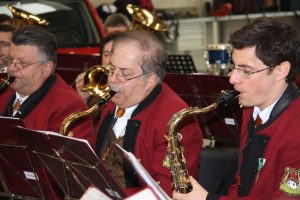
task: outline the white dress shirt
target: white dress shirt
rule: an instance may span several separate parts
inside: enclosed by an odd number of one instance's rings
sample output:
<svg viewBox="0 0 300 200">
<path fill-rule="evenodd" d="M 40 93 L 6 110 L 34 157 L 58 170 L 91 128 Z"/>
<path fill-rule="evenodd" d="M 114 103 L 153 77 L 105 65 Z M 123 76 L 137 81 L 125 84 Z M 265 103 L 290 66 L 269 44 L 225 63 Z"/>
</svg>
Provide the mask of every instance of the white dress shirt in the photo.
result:
<svg viewBox="0 0 300 200">
<path fill-rule="evenodd" d="M 126 128 L 128 119 L 130 119 L 133 112 L 136 108 L 139 105 L 136 105 L 125 109 L 125 112 L 123 116 L 118 118 L 116 122 L 113 127 L 113 130 L 115 134 L 116 138 L 117 138 L 121 137 L 125 135 Z M 118 109 L 118 107 L 117 107 L 115 112 L 115 116 L 116 116 L 116 112 Z"/>
</svg>

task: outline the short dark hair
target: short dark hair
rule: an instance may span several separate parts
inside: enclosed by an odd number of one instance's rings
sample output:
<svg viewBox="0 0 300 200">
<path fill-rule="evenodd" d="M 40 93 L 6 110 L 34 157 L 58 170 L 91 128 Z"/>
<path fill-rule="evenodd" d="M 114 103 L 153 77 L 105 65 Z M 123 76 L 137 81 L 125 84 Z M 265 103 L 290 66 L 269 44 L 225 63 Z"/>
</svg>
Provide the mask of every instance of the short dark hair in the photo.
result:
<svg viewBox="0 0 300 200">
<path fill-rule="evenodd" d="M 104 28 L 106 33 L 107 31 L 107 27 L 113 27 L 124 26 L 128 28 L 129 28 L 130 24 L 129 19 L 124 15 L 120 13 L 116 13 L 109 15 L 106 19 L 104 23 Z"/>
<path fill-rule="evenodd" d="M 107 34 L 105 37 L 101 39 L 100 44 L 100 53 L 103 52 L 105 45 L 110 42 L 115 40 L 115 38 L 122 32 L 114 32 L 110 34 Z M 102 61 L 102 54 L 100 54 L 101 59 Z"/>
<path fill-rule="evenodd" d="M 112 49 L 112 54 L 117 47 L 122 45 L 127 42 L 131 42 L 135 43 L 140 50 L 141 58 L 140 63 L 142 70 L 144 74 L 148 73 L 153 72 L 157 75 L 159 84 L 163 81 L 165 72 L 165 68 L 167 59 L 167 53 L 164 46 L 160 40 L 152 33 L 141 29 L 136 30 L 128 31 L 119 34 L 114 41 Z"/>
<path fill-rule="evenodd" d="M 8 15 L 4 14 L 0 14 L 0 24 L 7 22 L 9 22 L 11 25 L 13 21 L 12 17 L 11 17 Z"/>
<path fill-rule="evenodd" d="M 35 46 L 38 48 L 39 52 L 39 56 L 43 56 L 44 61 L 53 61 L 55 66 L 57 62 L 57 44 L 55 36 L 50 32 L 44 28 L 39 26 L 31 25 L 30 26 L 26 26 L 22 27 L 15 32 L 12 38 L 12 43 L 15 45 L 30 45 Z"/>
<path fill-rule="evenodd" d="M 298 31 L 290 25 L 286 23 L 280 21 L 276 19 L 263 17 L 257 19 L 252 23 L 245 26 L 231 34 L 229 42 L 233 48 L 237 49 L 241 49 L 249 47 L 255 47 L 255 54 L 265 65 L 269 66 L 271 70 L 281 63 L 285 61 L 289 62 L 291 66 L 290 71 L 286 79 L 287 82 L 291 82 L 295 80 L 300 64 L 300 36 Z"/>
</svg>

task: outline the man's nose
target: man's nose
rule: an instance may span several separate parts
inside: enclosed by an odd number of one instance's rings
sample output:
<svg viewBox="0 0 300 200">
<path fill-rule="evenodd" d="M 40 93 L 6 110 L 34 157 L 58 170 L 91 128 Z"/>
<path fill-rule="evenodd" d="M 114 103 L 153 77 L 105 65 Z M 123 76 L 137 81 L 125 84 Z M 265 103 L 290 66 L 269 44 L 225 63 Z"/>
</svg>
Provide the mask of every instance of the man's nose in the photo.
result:
<svg viewBox="0 0 300 200">
<path fill-rule="evenodd" d="M 232 70 L 229 74 L 229 81 L 231 84 L 235 84 L 240 82 L 241 78 L 240 80 L 240 75 L 236 69 Z"/>
<path fill-rule="evenodd" d="M 116 73 L 111 73 L 108 78 L 108 82 L 112 82 L 113 83 L 119 82 L 118 78 Z"/>
</svg>

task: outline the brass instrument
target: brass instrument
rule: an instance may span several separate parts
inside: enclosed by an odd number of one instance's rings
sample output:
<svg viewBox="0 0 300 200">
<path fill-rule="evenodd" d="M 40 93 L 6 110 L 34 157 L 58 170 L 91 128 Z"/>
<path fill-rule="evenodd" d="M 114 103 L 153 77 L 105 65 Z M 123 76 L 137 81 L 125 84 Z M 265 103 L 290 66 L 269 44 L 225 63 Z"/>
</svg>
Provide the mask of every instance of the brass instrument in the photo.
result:
<svg viewBox="0 0 300 200">
<path fill-rule="evenodd" d="M 144 9 L 132 4 L 128 4 L 126 7 L 126 8 L 128 12 L 132 17 L 131 28 L 129 28 L 133 30 L 140 29 L 144 29 L 144 30 L 153 32 L 154 31 L 160 31 L 162 32 L 167 31 L 167 27 L 165 23 L 159 18 L 154 16 L 152 13 L 145 9 Z"/>
<path fill-rule="evenodd" d="M 23 24 L 32 25 L 49 25 L 49 22 L 45 19 L 33 14 L 23 10 L 15 7 L 9 4 L 8 3 L 7 7 L 11 12 L 13 16 L 13 25 L 16 29 L 20 28 Z"/>
<path fill-rule="evenodd" d="M 181 144 L 182 135 L 177 132 L 177 128 L 180 122 L 186 117 L 195 115 L 199 114 L 203 114 L 215 109 L 220 105 L 225 106 L 229 104 L 236 98 L 239 92 L 232 90 L 230 91 L 223 91 L 221 96 L 212 104 L 204 108 L 192 107 L 187 108 L 180 111 L 174 114 L 170 120 L 168 124 L 168 134 L 166 137 L 168 142 L 167 153 L 167 160 L 166 166 L 169 167 L 173 180 L 172 187 L 178 192 L 183 193 L 187 193 L 192 191 L 192 186 L 189 177 L 186 165 L 186 160 L 184 156 L 184 150 Z"/>
<path fill-rule="evenodd" d="M 64 135 L 71 136 L 74 134 L 68 131 L 71 124 L 79 119 L 91 114 L 108 101 L 115 93 L 114 91 L 111 91 L 108 85 L 108 69 L 104 66 L 97 65 L 90 68 L 87 72 L 84 78 L 85 87 L 81 91 L 87 91 L 90 95 L 100 97 L 100 100 L 93 106 L 89 109 L 78 113 L 74 113 L 64 119 L 59 132 Z M 167 31 L 166 26 L 164 22 L 158 18 L 153 16 L 150 12 L 145 9 L 140 8 L 137 6 L 130 4 L 127 5 L 127 10 L 132 16 L 133 20 L 131 29 L 142 29 L 148 31 Z"/>
<path fill-rule="evenodd" d="M 69 129 L 72 123 L 76 121 L 89 115 L 97 110 L 107 102 L 116 92 L 113 91 L 109 88 L 108 83 L 108 70 L 103 66 L 97 65 L 92 67 L 86 72 L 84 79 L 85 86 L 86 87 L 81 89 L 84 91 L 86 91 L 93 96 L 96 96 L 100 98 L 97 102 L 95 102 L 97 103 L 87 110 L 75 113 L 73 113 L 64 119 L 60 127 L 59 133 L 63 135 L 69 136 L 73 136 L 73 134 Z"/>
<path fill-rule="evenodd" d="M 84 80 L 85 87 L 80 90 L 85 91 L 89 93 L 90 95 L 95 96 L 104 96 L 110 89 L 108 85 L 108 76 L 109 70 L 105 67 L 107 66 L 96 65 L 91 67 L 87 70 L 87 71 L 85 75 Z"/>
<path fill-rule="evenodd" d="M 7 79 L 1 79 L 0 88 L 0 94 L 4 92 L 15 79 L 16 78 L 11 76 Z"/>
</svg>

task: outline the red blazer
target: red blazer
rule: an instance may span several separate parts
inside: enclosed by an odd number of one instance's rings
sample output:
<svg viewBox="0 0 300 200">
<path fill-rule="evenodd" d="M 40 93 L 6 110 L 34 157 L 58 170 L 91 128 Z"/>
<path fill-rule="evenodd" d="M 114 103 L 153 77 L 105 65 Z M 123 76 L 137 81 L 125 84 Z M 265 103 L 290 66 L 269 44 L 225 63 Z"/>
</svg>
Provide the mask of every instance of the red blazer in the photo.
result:
<svg viewBox="0 0 300 200">
<path fill-rule="evenodd" d="M 167 125 L 173 115 L 183 109 L 187 108 L 187 104 L 174 93 L 164 82 L 162 85 L 157 86 L 147 98 L 142 102 L 141 102 L 133 113 L 131 119 L 128 121 L 124 138 L 123 147 L 128 151 L 133 152 L 136 157 L 141 160 L 142 164 L 149 173 L 155 180 L 160 182 L 160 186 L 171 196 L 172 190 L 171 186 L 172 180 L 170 170 L 163 166 L 163 161 L 167 153 L 167 141 L 165 137 L 168 133 L 167 129 Z M 189 174 L 198 178 L 199 162 L 200 154 L 202 146 L 202 134 L 197 121 L 194 117 L 190 117 L 185 123 L 184 127 L 178 131 L 183 135 L 183 140 L 182 142 L 187 163 L 187 167 Z M 97 138 L 96 153 L 99 153 L 99 149 L 101 149 L 103 138 L 106 133 L 107 127 L 114 113 L 115 106 L 111 101 L 103 109 L 101 118 L 98 127 L 99 132 Z M 130 176 L 125 170 L 125 181 L 127 187 L 132 187 L 137 185 L 126 182 Z"/>
<path fill-rule="evenodd" d="M 257 127 L 254 131 L 256 132 L 258 140 L 258 144 L 253 150 L 250 157 L 252 157 L 261 150 L 261 154 L 258 159 L 255 160 L 256 162 L 253 169 L 246 175 L 246 179 L 253 178 L 253 181 L 251 182 L 249 194 L 245 197 L 237 197 L 238 191 L 238 186 L 236 183 L 229 188 L 229 197 L 221 196 L 221 200 L 237 199 L 254 200 L 267 200 L 296 199 L 300 199 L 300 153 L 300 141 L 299 137 L 300 123 L 300 97 L 298 96 L 291 100 L 290 104 L 283 110 L 277 109 L 279 110 L 276 115 L 274 114 L 275 106 L 271 113 L 270 119 L 264 124 Z M 248 125 L 253 122 L 252 115 L 253 109 L 244 109 L 240 151 L 246 151 L 245 147 L 249 132 Z M 257 169 L 259 168 L 258 161 L 259 158 L 265 159 L 265 163 L 258 172 Z M 290 189 L 289 181 L 299 182 L 295 189 Z M 295 88 L 291 91 L 298 94 L 298 88 Z M 243 154 L 241 154 L 240 158 L 244 163 Z M 293 95 L 286 95 L 288 99 Z M 281 98 L 278 102 L 283 102 Z M 252 142 L 256 139 L 252 137 Z M 265 146 L 262 149 L 261 146 Z M 243 181 L 241 183 L 243 186 Z"/>
<path fill-rule="evenodd" d="M 72 88 L 63 81 L 59 75 L 56 75 L 56 79 L 54 84 L 51 88 L 38 104 L 31 111 L 24 119 L 25 127 L 30 129 L 51 131 L 58 132 L 63 120 L 72 113 L 89 109 L 73 88 Z M 93 125 L 91 117 L 88 117 L 76 122 L 72 124 L 71 130 L 76 138 L 80 138 L 87 139 L 93 148 L 94 142 Z M 0 95 L 0 113 L 3 113 L 6 106 L 8 102 L 14 93 L 14 91 L 8 88 L 4 93 Z"/>
</svg>

